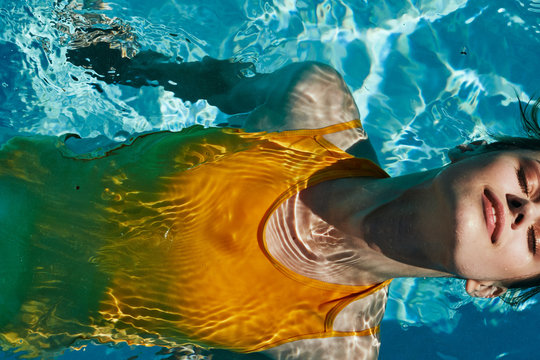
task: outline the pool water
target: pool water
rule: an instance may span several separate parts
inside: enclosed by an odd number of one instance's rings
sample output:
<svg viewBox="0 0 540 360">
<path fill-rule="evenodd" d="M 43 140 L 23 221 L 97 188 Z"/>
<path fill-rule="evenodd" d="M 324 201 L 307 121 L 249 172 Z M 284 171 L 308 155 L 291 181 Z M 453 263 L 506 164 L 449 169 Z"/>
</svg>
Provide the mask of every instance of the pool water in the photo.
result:
<svg viewBox="0 0 540 360">
<path fill-rule="evenodd" d="M 270 72 L 292 62 L 315 60 L 331 64 L 343 75 L 358 104 L 364 125 L 372 140 L 382 165 L 392 176 L 441 166 L 447 163 L 446 151 L 456 145 L 499 134 L 520 135 L 516 94 L 526 101 L 539 93 L 540 0 L 436 0 L 412 1 L 328 0 L 324 1 L 292 0 L 144 0 L 88 1 L 46 0 L 0 0 L 0 144 L 16 133 L 59 135 L 68 132 L 87 137 L 102 135 L 121 141 L 129 134 L 154 130 L 179 130 L 193 124 L 214 125 L 227 121 L 227 116 L 203 101 L 193 103 L 183 102 L 161 88 L 148 87 L 137 89 L 97 82 L 82 69 L 66 62 L 65 55 L 71 32 L 92 14 L 103 14 L 123 26 L 130 26 L 135 38 L 121 40 L 122 46 L 153 50 L 188 61 L 201 60 L 205 55 L 253 62 L 259 72 Z M 540 321 L 540 306 L 534 298 L 518 308 L 511 308 L 498 300 L 473 300 L 465 294 L 462 281 L 442 279 L 398 279 L 391 284 L 390 298 L 382 328 L 381 359 L 528 359 L 534 357 L 540 336 L 535 325 Z M 91 345 L 80 351 L 68 351 L 57 358 L 162 359 L 171 354 L 155 354 L 161 349 L 118 345 Z M 194 359 L 198 358 L 187 349 L 177 359 Z M 213 358 L 231 359 L 233 355 L 214 352 Z M 6 351 L 0 358 L 11 359 L 18 357 Z M 199 358 L 210 358 L 209 352 Z"/>
</svg>

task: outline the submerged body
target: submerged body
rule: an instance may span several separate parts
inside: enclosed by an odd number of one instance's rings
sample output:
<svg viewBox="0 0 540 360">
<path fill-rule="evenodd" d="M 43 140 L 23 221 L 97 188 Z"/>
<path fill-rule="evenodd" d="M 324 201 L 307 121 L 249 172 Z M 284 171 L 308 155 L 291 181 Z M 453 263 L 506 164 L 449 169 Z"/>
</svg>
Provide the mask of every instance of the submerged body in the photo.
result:
<svg viewBox="0 0 540 360">
<path fill-rule="evenodd" d="M 374 300 L 377 304 L 362 316 L 363 327 L 342 318 L 335 327 L 334 321 L 348 305 L 385 287 L 386 283 L 364 286 L 333 284 L 295 273 L 274 258 L 268 250 L 265 238 L 267 221 L 281 204 L 305 188 L 327 180 L 348 177 L 386 177 L 385 173 L 369 160 L 355 159 L 324 139 L 322 135 L 359 125 L 358 120 L 325 129 L 274 133 L 246 133 L 240 130 L 193 127 L 178 133 L 156 133 L 135 138 L 131 144 L 93 154 L 74 155 L 64 144 L 62 139 L 53 137 L 13 138 L 0 151 L 0 185 L 21 208 L 10 210 L 17 220 L 2 218 L 3 252 L 9 255 L 9 266 L 4 268 L 8 291 L 5 295 L 10 311 L 5 311 L 1 329 L 3 343 L 29 350 L 63 348 L 78 339 L 92 339 L 172 346 L 191 343 L 245 352 L 260 351 L 293 341 L 318 338 L 376 335 L 384 308 L 385 292 Z"/>
</svg>

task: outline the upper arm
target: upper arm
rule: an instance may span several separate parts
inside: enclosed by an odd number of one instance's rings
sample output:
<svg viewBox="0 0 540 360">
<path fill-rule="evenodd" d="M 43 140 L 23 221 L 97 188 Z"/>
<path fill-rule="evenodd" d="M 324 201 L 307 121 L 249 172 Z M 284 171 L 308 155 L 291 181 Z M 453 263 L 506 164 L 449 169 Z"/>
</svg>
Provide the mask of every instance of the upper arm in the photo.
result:
<svg viewBox="0 0 540 360">
<path fill-rule="evenodd" d="M 264 351 L 264 354 L 272 359 L 279 360 L 286 359 L 291 360 L 295 359 L 300 360 L 318 360 L 322 359 L 345 360 L 353 359 L 358 360 L 366 360 L 377 359 L 380 347 L 380 343 L 378 334 L 367 336 L 355 336 L 300 340 L 289 343 Z"/>
</svg>

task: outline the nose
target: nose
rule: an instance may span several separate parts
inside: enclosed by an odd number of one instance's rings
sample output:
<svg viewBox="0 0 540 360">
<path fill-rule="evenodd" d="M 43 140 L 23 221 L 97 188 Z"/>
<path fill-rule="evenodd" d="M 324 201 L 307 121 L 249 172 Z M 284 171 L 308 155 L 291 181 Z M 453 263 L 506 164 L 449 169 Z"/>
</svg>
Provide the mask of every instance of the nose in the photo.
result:
<svg viewBox="0 0 540 360">
<path fill-rule="evenodd" d="M 534 202 L 524 198 L 509 194 L 506 197 L 506 198 L 510 213 L 513 218 L 511 228 L 516 229 L 522 226 L 530 226 L 540 218 L 540 204 Z"/>
</svg>

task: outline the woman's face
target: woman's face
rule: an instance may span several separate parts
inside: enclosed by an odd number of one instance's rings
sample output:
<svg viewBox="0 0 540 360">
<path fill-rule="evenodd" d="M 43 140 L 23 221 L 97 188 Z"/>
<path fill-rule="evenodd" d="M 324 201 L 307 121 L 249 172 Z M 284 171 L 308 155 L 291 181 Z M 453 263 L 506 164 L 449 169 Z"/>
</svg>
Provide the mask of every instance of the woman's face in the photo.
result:
<svg viewBox="0 0 540 360">
<path fill-rule="evenodd" d="M 459 161 L 449 166 L 438 175 L 434 181 L 435 188 L 448 202 L 447 210 L 451 213 L 442 215 L 454 222 L 455 233 L 448 245 L 453 254 L 452 266 L 455 273 L 464 278 L 478 280 L 502 281 L 508 285 L 513 280 L 530 278 L 540 274 L 540 152 L 528 151 L 500 151 L 477 155 Z"/>
</svg>

